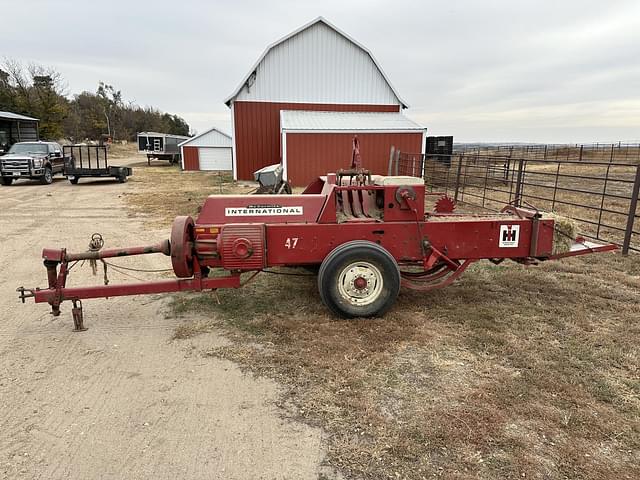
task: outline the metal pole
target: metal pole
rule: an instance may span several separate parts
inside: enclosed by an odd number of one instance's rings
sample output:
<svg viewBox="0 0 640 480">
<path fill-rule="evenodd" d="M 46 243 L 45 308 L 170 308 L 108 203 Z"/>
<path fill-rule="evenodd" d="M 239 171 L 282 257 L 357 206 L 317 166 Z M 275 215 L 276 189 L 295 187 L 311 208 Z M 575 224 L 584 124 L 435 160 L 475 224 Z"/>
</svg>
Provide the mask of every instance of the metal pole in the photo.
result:
<svg viewBox="0 0 640 480">
<path fill-rule="evenodd" d="M 552 205 L 551 210 L 554 211 L 555 209 L 555 205 L 557 193 L 558 183 L 559 179 L 559 175 L 561 164 L 562 163 L 558 162 L 558 165 L 555 178 L 553 194 Z"/>
<path fill-rule="evenodd" d="M 463 154 L 458 155 L 458 165 L 456 177 L 456 181 L 454 198 L 456 202 L 458 201 L 458 197 L 460 186 L 460 181 L 462 166 L 463 158 Z"/>
<path fill-rule="evenodd" d="M 635 218 L 637 209 L 638 199 L 640 191 L 640 165 L 637 165 L 634 184 L 632 192 L 627 222 L 623 244 L 622 253 L 624 255 L 628 255 L 630 245 L 633 231 Z"/>
<path fill-rule="evenodd" d="M 388 176 L 391 176 L 392 174 L 393 163 L 394 159 L 395 147 L 392 145 L 390 149 L 390 155 L 388 169 Z"/>
<path fill-rule="evenodd" d="M 521 204 L 522 188 L 524 168 L 524 158 L 520 158 L 518 164 L 518 174 L 516 182 L 516 189 L 514 201 L 515 206 L 519 207 Z M 545 155 L 546 153 L 546 147 L 545 149 Z"/>
<path fill-rule="evenodd" d="M 601 202 L 597 225 L 596 238 L 598 239 L 601 237 L 599 236 L 601 227 L 604 204 L 606 196 L 606 191 L 609 177 L 610 169 L 612 162 L 613 157 L 611 157 L 608 165 L 606 170 L 603 188 L 601 198 Z M 613 154 L 613 144 L 612 146 L 612 156 Z"/>
</svg>

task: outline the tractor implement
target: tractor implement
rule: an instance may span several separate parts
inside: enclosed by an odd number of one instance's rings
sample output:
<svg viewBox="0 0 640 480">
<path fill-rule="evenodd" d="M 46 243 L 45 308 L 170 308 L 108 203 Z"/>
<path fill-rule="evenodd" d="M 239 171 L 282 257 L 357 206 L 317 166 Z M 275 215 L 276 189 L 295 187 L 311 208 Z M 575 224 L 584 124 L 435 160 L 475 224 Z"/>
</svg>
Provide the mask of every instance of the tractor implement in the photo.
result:
<svg viewBox="0 0 640 480">
<path fill-rule="evenodd" d="M 352 168 L 317 178 L 299 195 L 211 195 L 206 199 L 196 220 L 188 216 L 177 217 L 173 223 L 170 239 L 153 245 L 105 250 L 101 238 L 93 238 L 88 252 L 71 253 L 64 249 L 45 249 L 42 254 L 47 272 L 48 288 L 18 288 L 20 299 L 34 298 L 36 303 L 48 303 L 56 317 L 63 301 L 71 301 L 75 331 L 84 330 L 82 303 L 84 299 L 183 291 L 198 291 L 240 287 L 262 270 L 275 267 L 318 267 L 318 288 L 322 300 L 332 313 L 347 318 L 381 316 L 394 304 L 401 286 L 422 291 L 445 287 L 455 281 L 474 261 L 487 260 L 498 263 L 508 259 L 526 265 L 578 255 L 615 250 L 617 245 L 593 243 L 577 237 L 560 250 L 555 218 L 533 208 L 506 206 L 501 213 L 481 214 L 454 213 L 454 203 L 445 194 L 440 196 L 433 211 L 425 211 L 425 185 L 421 178 L 402 176 L 376 176 L 356 164 Z M 144 254 L 162 254 L 170 256 L 175 279 L 116 285 L 107 284 L 105 259 Z M 74 263 L 83 260 L 96 263 L 104 262 L 106 285 L 70 287 L 66 283 Z"/>
</svg>

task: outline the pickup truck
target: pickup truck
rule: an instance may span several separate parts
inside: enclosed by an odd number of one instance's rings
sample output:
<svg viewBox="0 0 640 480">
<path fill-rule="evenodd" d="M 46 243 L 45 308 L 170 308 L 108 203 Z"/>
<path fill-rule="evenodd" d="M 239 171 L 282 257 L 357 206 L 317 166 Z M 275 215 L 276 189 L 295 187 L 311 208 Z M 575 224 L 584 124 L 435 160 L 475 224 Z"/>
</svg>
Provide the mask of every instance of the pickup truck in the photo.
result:
<svg viewBox="0 0 640 480">
<path fill-rule="evenodd" d="M 51 184 L 53 180 L 53 175 L 60 173 L 64 173 L 65 161 L 62 148 L 58 143 L 37 141 L 39 142 L 22 142 L 12 145 L 7 154 L 0 156 L 0 176 L 2 185 L 9 186 L 14 181 L 22 178 L 35 179 L 39 179 L 42 184 Z"/>
</svg>

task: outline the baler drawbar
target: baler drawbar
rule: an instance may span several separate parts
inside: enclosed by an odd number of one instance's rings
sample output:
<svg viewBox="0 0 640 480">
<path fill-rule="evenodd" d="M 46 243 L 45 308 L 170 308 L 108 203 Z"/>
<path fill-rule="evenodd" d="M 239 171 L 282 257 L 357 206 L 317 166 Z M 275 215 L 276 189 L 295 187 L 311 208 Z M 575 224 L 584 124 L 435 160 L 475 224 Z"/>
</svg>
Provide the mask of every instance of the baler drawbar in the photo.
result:
<svg viewBox="0 0 640 480">
<path fill-rule="evenodd" d="M 553 244 L 557 231 L 554 218 L 536 210 L 508 205 L 498 214 L 456 214 L 451 199 L 440 193 L 434 212 L 425 212 L 425 188 L 423 179 L 403 176 L 374 176 L 359 167 L 318 178 L 299 195 L 211 195 L 206 199 L 197 220 L 182 215 L 174 220 L 170 239 L 153 245 L 118 249 L 101 249 L 101 243 L 87 252 L 71 253 L 64 249 L 44 249 L 42 254 L 47 272 L 48 288 L 18 289 L 21 301 L 33 297 L 37 303 L 48 303 L 57 317 L 63 301 L 72 301 L 75 330 L 84 330 L 81 300 L 85 299 L 184 291 L 198 291 L 240 287 L 242 274 L 254 275 L 269 267 L 318 267 L 318 287 L 323 303 L 335 314 L 346 318 L 381 316 L 394 304 L 401 286 L 422 291 L 448 286 L 474 262 L 483 259 L 498 263 L 508 259 L 527 265 L 570 256 L 614 250 L 617 245 L 592 243 L 582 238 L 575 239 L 561 252 Z M 103 285 L 80 287 L 66 286 L 72 262 L 85 260 L 97 262 L 109 258 L 160 253 L 171 257 L 175 279 L 115 285 Z M 209 275 L 212 269 L 221 270 L 223 274 Z"/>
</svg>

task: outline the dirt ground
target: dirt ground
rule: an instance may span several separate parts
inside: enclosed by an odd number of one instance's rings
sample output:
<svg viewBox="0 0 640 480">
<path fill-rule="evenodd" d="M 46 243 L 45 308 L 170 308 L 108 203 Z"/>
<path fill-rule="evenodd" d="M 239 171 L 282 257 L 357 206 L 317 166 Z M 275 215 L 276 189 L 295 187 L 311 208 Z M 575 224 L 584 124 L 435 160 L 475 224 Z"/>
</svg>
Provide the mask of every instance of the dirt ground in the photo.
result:
<svg viewBox="0 0 640 480">
<path fill-rule="evenodd" d="M 170 226 L 160 229 L 145 228 L 140 218 L 127 212 L 123 194 L 136 190 L 135 180 L 124 184 L 84 180 L 76 187 L 60 177 L 50 187 L 23 181 L 8 187 L 0 187 L 0 380 L 0 478 L 55 479 L 133 478 L 174 479 L 282 479 L 327 477 L 321 465 L 325 456 L 322 430 L 285 418 L 276 404 L 281 394 L 276 382 L 243 373 L 232 361 L 195 354 L 201 343 L 222 347 L 229 342 L 215 332 L 184 341 L 172 340 L 179 321 L 166 315 L 166 295 L 85 301 L 85 321 L 89 331 L 73 333 L 70 306 L 64 303 L 61 317 L 51 318 L 46 305 L 19 302 L 15 290 L 17 286 L 45 286 L 46 277 L 40 254 L 43 246 L 64 247 L 83 252 L 92 233 L 100 231 L 109 246 L 135 245 L 167 238 Z M 152 255 L 130 261 L 127 265 L 149 269 L 170 268 L 168 257 Z M 102 276 L 92 277 L 87 264 L 71 273 L 70 284 L 101 283 Z M 112 270 L 108 273 L 112 283 L 136 280 Z M 135 278 L 155 278 L 159 274 L 135 273 Z"/>
</svg>

